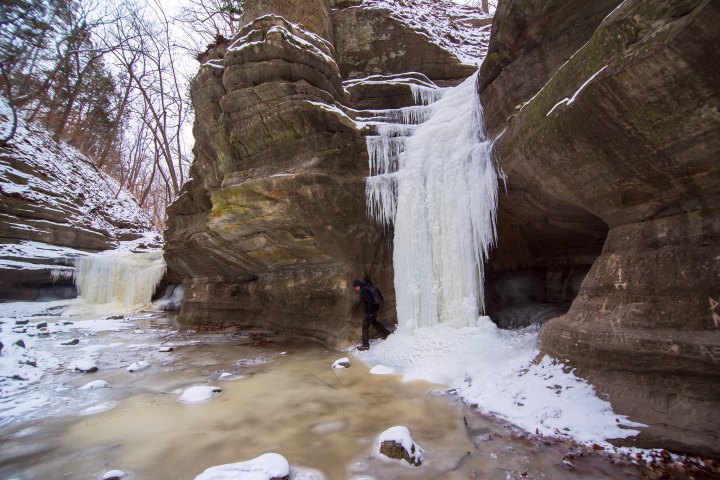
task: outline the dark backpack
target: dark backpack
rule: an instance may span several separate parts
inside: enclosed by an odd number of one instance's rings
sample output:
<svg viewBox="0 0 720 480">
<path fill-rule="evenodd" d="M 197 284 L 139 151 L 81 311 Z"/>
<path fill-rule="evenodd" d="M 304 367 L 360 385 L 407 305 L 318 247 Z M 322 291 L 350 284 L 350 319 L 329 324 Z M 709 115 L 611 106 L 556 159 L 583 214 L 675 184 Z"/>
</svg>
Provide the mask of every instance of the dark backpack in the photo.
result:
<svg viewBox="0 0 720 480">
<path fill-rule="evenodd" d="M 384 300 L 383 296 L 379 288 L 373 284 L 367 281 L 366 285 L 372 296 L 373 300 L 376 305 L 381 305 Z"/>
</svg>

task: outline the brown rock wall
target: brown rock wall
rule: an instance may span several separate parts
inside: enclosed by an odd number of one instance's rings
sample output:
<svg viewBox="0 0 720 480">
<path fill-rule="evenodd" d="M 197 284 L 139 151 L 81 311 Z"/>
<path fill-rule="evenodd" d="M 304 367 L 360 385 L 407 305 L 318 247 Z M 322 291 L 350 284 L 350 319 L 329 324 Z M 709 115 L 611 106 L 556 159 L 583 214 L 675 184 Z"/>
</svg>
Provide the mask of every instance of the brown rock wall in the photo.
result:
<svg viewBox="0 0 720 480">
<path fill-rule="evenodd" d="M 607 394 L 617 410 L 650 425 L 637 440 L 640 446 L 668 445 L 689 452 L 717 455 L 719 411 L 717 366 L 720 334 L 709 306 L 720 280 L 718 231 L 720 223 L 720 167 L 714 155 L 720 146 L 720 77 L 718 52 L 720 11 L 717 2 L 697 1 L 628 0 L 617 6 L 592 2 L 568 12 L 565 19 L 546 2 L 507 2 L 499 9 L 488 61 L 483 65 L 480 83 L 488 128 L 497 137 L 495 149 L 508 180 L 508 193 L 500 204 L 500 255 L 493 265 L 497 275 L 512 276 L 513 265 L 574 264 L 597 256 L 567 314 L 549 321 L 541 332 L 541 351 L 568 361 L 593 380 L 600 391 Z M 558 31 L 546 33 L 548 18 Z M 523 247 L 510 251 L 504 244 Z"/>
</svg>

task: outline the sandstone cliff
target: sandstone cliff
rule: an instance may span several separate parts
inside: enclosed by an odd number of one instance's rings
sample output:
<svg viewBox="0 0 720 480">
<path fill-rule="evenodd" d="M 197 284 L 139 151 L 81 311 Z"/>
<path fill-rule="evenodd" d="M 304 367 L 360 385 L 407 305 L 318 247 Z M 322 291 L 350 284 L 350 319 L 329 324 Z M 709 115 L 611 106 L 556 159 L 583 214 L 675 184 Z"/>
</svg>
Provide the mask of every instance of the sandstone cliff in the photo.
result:
<svg viewBox="0 0 720 480">
<path fill-rule="evenodd" d="M 508 178 L 506 195 L 501 198 L 499 219 L 500 239 L 487 286 L 495 298 L 490 312 L 512 323 L 518 310 L 550 321 L 541 332 L 541 351 L 568 361 L 597 386 L 599 395 L 608 397 L 617 411 L 650 425 L 637 439 L 638 446 L 662 445 L 681 451 L 717 455 L 720 426 L 720 310 L 718 306 L 720 267 L 720 164 L 716 159 L 720 146 L 720 49 L 720 4 L 710 1 L 618 0 L 591 2 L 527 1 L 501 2 L 494 20 L 492 39 L 479 81 L 489 134 L 496 138 L 495 151 Z"/>
<path fill-rule="evenodd" d="M 366 220 L 364 178 L 369 174 L 365 136 L 372 131 L 372 109 L 401 107 L 414 103 L 410 85 L 427 82 L 458 83 L 477 68 L 462 62 L 486 48 L 490 20 L 477 11 L 447 2 L 416 0 L 409 2 L 368 1 L 359 6 L 352 2 L 305 1 L 247 0 L 245 16 L 247 23 L 226 45 L 220 45 L 202 59 L 202 65 L 192 85 L 192 98 L 196 113 L 194 132 L 196 143 L 192 177 L 168 212 L 166 258 L 171 276 L 186 287 L 180 321 L 217 328 L 229 325 L 256 324 L 276 328 L 290 336 L 312 337 L 335 346 L 358 340 L 361 309 L 349 282 L 367 271 L 389 298 L 380 318 L 389 323 L 394 319 L 390 236 Z M 442 35 L 455 31 L 451 40 Z"/>
<path fill-rule="evenodd" d="M 119 242 L 160 243 L 149 218 L 140 208 L 135 200 L 113 180 L 93 166 L 91 161 L 66 144 L 53 141 L 49 132 L 42 126 L 36 123 L 28 125 L 20 118 L 17 132 L 8 146 L 0 146 L 0 300 L 31 300 L 46 293 L 73 297 L 75 293 L 68 264 L 72 258 L 86 253 L 116 248 Z M 4 128 L 10 120 L 5 99 L 0 96 L 0 128 Z"/>
</svg>

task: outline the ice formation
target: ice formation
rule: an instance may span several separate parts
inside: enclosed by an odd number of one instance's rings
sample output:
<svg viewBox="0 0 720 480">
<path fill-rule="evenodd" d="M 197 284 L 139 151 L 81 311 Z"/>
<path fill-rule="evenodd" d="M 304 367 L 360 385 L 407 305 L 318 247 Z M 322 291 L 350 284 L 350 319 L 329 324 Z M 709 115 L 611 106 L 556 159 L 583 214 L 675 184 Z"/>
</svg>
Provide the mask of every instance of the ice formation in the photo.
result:
<svg viewBox="0 0 720 480">
<path fill-rule="evenodd" d="M 371 171 L 365 187 L 369 216 L 384 226 L 395 225 L 394 247 L 395 284 L 399 327 L 406 331 L 447 322 L 459 327 L 474 325 L 483 309 L 483 265 L 496 238 L 495 222 L 497 203 L 498 177 L 491 156 L 491 142 L 484 136 L 481 107 L 475 91 L 476 74 L 451 90 L 412 85 L 413 98 L 422 105 L 391 111 L 374 117 L 388 122 L 387 127 L 377 129 L 377 135 L 366 137 Z M 405 126 L 419 123 L 415 129 L 409 130 Z"/>
<path fill-rule="evenodd" d="M 86 303 L 95 304 L 117 304 L 120 311 L 131 311 L 150 304 L 155 288 L 165 274 L 166 265 L 164 261 L 162 251 L 154 251 L 139 253 L 116 251 L 77 258 L 75 262 L 74 282 L 79 291 L 79 295 Z"/>
<path fill-rule="evenodd" d="M 496 238 L 496 214 L 498 190 L 498 176 L 491 154 L 491 142 L 484 135 L 482 112 L 473 75 L 460 86 L 431 93 L 427 87 L 412 87 L 414 99 L 428 110 L 427 120 L 420 124 L 390 123 L 375 126 L 375 135 L 366 137 L 371 171 L 366 183 L 367 215 L 382 226 L 394 226 L 394 264 L 398 330 L 384 342 L 375 342 L 369 351 L 355 354 L 371 365 L 371 374 L 398 372 L 407 380 L 421 379 L 453 387 L 467 402 L 477 405 L 480 411 L 508 420 L 529 431 L 552 436 L 559 432 L 586 443 L 635 435 L 640 425 L 614 413 L 609 403 L 597 397 L 592 385 L 567 370 L 566 366 L 547 357 L 539 359 L 537 347 L 538 329 L 533 327 L 515 331 L 499 330 L 483 312 L 483 265 Z M 422 121 L 398 114 L 384 114 L 376 118 Z"/>
</svg>

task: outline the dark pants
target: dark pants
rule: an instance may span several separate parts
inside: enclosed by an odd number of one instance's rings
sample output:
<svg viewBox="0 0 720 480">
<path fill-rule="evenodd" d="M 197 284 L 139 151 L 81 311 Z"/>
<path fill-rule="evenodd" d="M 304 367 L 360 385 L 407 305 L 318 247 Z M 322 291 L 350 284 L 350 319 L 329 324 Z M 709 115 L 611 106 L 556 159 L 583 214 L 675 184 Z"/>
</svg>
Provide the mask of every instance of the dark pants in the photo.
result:
<svg viewBox="0 0 720 480">
<path fill-rule="evenodd" d="M 376 311 L 372 313 L 366 313 L 366 315 L 362 325 L 362 345 L 369 348 L 369 328 L 371 324 L 381 333 L 384 338 L 391 333 L 388 329 L 376 320 L 379 311 Z"/>
</svg>

